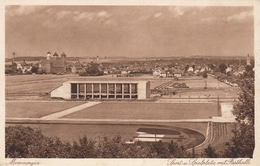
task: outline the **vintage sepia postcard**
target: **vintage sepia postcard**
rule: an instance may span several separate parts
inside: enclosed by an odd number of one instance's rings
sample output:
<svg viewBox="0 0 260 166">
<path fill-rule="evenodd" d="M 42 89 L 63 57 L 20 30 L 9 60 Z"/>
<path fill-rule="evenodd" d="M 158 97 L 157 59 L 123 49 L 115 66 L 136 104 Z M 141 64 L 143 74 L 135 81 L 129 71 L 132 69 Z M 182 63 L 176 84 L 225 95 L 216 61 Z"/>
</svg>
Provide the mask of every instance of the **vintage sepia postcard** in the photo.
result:
<svg viewBox="0 0 260 166">
<path fill-rule="evenodd" d="M 3 57 L 1 64 L 3 90 L 1 94 L 1 154 L 0 165 L 134 165 L 165 165 L 169 166 L 182 165 L 198 166 L 217 165 L 257 165 L 259 153 L 257 110 L 259 104 L 257 96 L 259 89 L 257 85 L 259 53 L 259 23 L 260 0 L 236 1 L 165 1 L 159 2 L 143 1 L 113 2 L 101 1 L 94 2 L 77 0 L 72 2 L 27 1 L 23 2 L 15 1 L 7 1 L 1 2 L 2 53 Z"/>
</svg>

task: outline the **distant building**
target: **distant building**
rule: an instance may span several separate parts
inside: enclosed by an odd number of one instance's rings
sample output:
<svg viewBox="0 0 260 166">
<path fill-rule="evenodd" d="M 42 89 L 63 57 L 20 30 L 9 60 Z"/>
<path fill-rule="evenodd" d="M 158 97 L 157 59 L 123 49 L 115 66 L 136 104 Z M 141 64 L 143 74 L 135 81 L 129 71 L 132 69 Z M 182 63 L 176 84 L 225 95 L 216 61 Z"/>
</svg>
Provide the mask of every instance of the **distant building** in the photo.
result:
<svg viewBox="0 0 260 166">
<path fill-rule="evenodd" d="M 227 67 L 226 72 L 227 73 L 232 71 L 232 67 L 228 66 L 230 67 Z"/>
<path fill-rule="evenodd" d="M 241 67 L 240 65 L 237 71 L 239 74 L 243 74 L 246 70 L 245 66 L 241 65 Z"/>
<path fill-rule="evenodd" d="M 62 57 L 59 58 L 57 53 L 55 51 L 55 55 L 54 53 L 53 58 L 51 58 L 50 53 L 51 52 L 47 52 L 47 56 L 46 59 L 41 60 L 39 63 L 39 68 L 43 73 L 50 74 L 56 74 L 60 73 L 62 74 L 66 73 L 66 58 Z"/>
<path fill-rule="evenodd" d="M 131 71 L 123 70 L 122 69 L 121 74 L 125 75 L 123 74 L 129 74 L 130 72 Z"/>
<path fill-rule="evenodd" d="M 55 52 L 53 55 L 53 58 L 56 59 L 60 56 Z"/>
<path fill-rule="evenodd" d="M 153 69 L 153 75 L 156 76 L 160 76 L 160 75 L 162 68 L 158 67 L 158 68 Z"/>
<path fill-rule="evenodd" d="M 62 74 L 66 73 L 66 59 L 64 58 L 56 58 L 58 59 L 51 60 L 51 73 L 55 74 L 62 73 Z"/>
<path fill-rule="evenodd" d="M 66 58 L 66 54 L 63 52 L 61 55 L 62 58 Z"/>
<path fill-rule="evenodd" d="M 248 53 L 246 61 L 246 65 L 250 65 L 249 66 L 251 65 L 250 60 L 249 54 Z"/>
<path fill-rule="evenodd" d="M 75 74 L 76 73 L 78 73 L 82 71 L 83 69 L 80 63 L 81 62 L 77 62 L 75 63 L 69 63 L 71 70 L 71 72 Z M 68 66 L 68 63 L 67 64 Z"/>
<path fill-rule="evenodd" d="M 154 76 L 159 76 L 160 74 L 160 70 L 154 70 L 153 73 Z"/>
<path fill-rule="evenodd" d="M 98 64 L 99 62 L 99 56 L 97 56 L 96 61 Z"/>
<path fill-rule="evenodd" d="M 109 71 L 108 70 L 104 70 L 104 74 L 109 74 Z"/>
<path fill-rule="evenodd" d="M 51 53 L 49 52 L 47 52 L 47 60 L 50 60 L 51 58 Z"/>
<path fill-rule="evenodd" d="M 167 77 L 167 72 L 164 70 L 162 70 L 160 74 L 160 77 L 164 77 L 163 78 Z"/>
<path fill-rule="evenodd" d="M 193 67 L 189 67 L 187 71 L 188 72 L 193 72 L 194 71 Z"/>
<path fill-rule="evenodd" d="M 173 76 L 178 78 L 182 77 L 182 71 L 178 69 L 174 69 L 173 72 Z"/>
<path fill-rule="evenodd" d="M 77 70 L 75 66 L 73 66 L 71 67 L 71 71 L 74 75 L 77 71 Z"/>
<path fill-rule="evenodd" d="M 180 78 L 181 76 L 182 78 L 182 73 L 180 72 L 176 72 L 175 74 L 174 72 L 174 77 Z"/>
</svg>

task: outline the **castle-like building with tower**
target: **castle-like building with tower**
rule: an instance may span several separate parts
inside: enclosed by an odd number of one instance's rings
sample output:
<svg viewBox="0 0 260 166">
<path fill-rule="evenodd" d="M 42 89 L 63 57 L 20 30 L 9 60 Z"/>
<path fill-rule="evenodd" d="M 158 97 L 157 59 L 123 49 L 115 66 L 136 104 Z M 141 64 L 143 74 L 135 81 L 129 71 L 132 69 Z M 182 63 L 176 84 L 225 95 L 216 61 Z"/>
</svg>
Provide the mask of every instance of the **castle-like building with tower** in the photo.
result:
<svg viewBox="0 0 260 166">
<path fill-rule="evenodd" d="M 47 74 L 62 74 L 66 73 L 66 54 L 63 52 L 59 58 L 59 55 L 55 52 L 52 57 L 51 52 L 47 52 L 47 54 L 46 59 L 41 60 L 39 63 L 39 69 L 46 73 Z"/>
</svg>

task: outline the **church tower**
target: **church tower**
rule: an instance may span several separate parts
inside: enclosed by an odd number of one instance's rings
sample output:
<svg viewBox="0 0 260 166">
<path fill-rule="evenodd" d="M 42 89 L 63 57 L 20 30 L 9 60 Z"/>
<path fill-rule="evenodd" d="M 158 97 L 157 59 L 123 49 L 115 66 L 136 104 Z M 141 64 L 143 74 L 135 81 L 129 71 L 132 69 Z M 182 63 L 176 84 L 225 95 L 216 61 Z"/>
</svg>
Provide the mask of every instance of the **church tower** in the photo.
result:
<svg viewBox="0 0 260 166">
<path fill-rule="evenodd" d="M 99 56 L 97 56 L 96 61 L 98 64 L 99 62 Z"/>
<path fill-rule="evenodd" d="M 49 52 L 47 52 L 47 60 L 50 60 L 51 58 L 51 53 Z"/>
<path fill-rule="evenodd" d="M 248 53 L 246 61 L 246 65 L 250 65 L 249 66 L 251 65 L 249 55 Z"/>
</svg>

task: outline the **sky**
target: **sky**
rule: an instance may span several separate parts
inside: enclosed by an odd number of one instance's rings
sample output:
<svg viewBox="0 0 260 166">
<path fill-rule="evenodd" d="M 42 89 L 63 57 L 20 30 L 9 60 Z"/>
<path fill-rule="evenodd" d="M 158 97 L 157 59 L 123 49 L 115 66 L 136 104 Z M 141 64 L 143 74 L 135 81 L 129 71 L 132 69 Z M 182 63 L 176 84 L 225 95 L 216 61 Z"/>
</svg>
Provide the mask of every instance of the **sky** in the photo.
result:
<svg viewBox="0 0 260 166">
<path fill-rule="evenodd" d="M 217 7 L 197 6 L 16 6 L 10 5 L 5 7 L 5 57 L 10 59 L 15 51 L 15 57 L 30 56 L 45 56 L 49 50 L 53 55 L 56 51 L 59 55 L 64 51 L 68 57 L 84 57 L 88 58 L 97 56 L 101 57 L 128 57 L 132 58 L 143 57 L 174 57 L 198 55 L 205 56 L 245 56 L 248 54 L 253 55 L 254 49 L 254 14 L 253 7 L 225 7 L 221 6 Z"/>
</svg>

